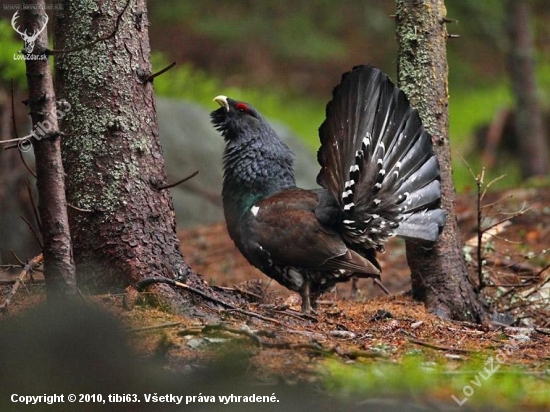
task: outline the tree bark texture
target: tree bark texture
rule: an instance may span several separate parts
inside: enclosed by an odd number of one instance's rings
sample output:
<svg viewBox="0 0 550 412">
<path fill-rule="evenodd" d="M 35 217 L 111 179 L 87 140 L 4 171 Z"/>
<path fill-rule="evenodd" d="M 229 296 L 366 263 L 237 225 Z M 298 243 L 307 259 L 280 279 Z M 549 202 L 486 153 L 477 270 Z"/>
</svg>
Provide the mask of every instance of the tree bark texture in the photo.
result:
<svg viewBox="0 0 550 412">
<path fill-rule="evenodd" d="M 432 136 L 435 152 L 439 161 L 441 177 L 442 205 L 447 214 L 446 225 L 435 246 L 431 250 L 407 241 L 407 257 L 411 272 L 413 297 L 423 301 L 428 309 L 442 317 L 479 322 L 485 318 L 485 311 L 479 300 L 469 279 L 466 265 L 462 250 L 462 240 L 458 228 L 455 207 L 455 192 L 452 177 L 451 154 L 448 132 L 448 91 L 446 50 L 447 32 L 444 21 L 446 10 L 443 0 L 397 0 L 396 18 L 397 22 L 398 60 L 398 84 L 418 111 L 425 127 Z"/>
<path fill-rule="evenodd" d="M 548 138 L 545 132 L 543 118 L 538 101 L 538 89 L 535 74 L 535 69 L 533 43 L 530 24 L 530 5 L 528 0 L 507 0 L 506 7 L 507 30 L 509 39 L 508 70 L 516 103 L 516 115 L 515 122 L 516 136 L 520 152 L 520 162 L 523 178 L 535 176 L 547 176 L 550 170 L 549 160 Z"/>
<path fill-rule="evenodd" d="M 145 80 L 151 73 L 146 0 L 109 0 L 100 2 L 89 0 L 76 1 L 64 0 L 62 10 L 56 12 L 54 46 L 56 50 L 73 50 L 116 32 L 110 37 L 81 50 L 56 54 L 56 75 L 58 95 L 69 103 L 71 108 L 62 122 L 63 132 L 70 136 L 63 140 L 63 153 L 68 182 L 67 189 L 69 203 L 83 210 L 70 210 L 78 284 L 92 291 L 106 291 L 122 287 L 147 277 L 160 276 L 184 279 L 191 284 L 200 282 L 184 261 L 177 236 L 172 200 L 169 191 L 155 188 L 166 184 L 163 154 L 159 139 L 156 111 L 152 84 Z M 172 300 L 177 298 L 166 285 L 158 285 Z"/>
<path fill-rule="evenodd" d="M 28 103 L 32 122 L 32 143 L 35 155 L 37 182 L 39 201 L 38 209 L 41 222 L 41 233 L 43 242 L 44 272 L 48 299 L 55 300 L 76 295 L 75 270 L 73 259 L 65 190 L 65 179 L 62 161 L 57 114 L 56 101 L 49 61 L 44 54 L 47 46 L 47 29 L 43 29 L 45 22 L 45 0 L 37 0 L 32 3 L 35 7 L 30 8 L 22 13 L 24 30 L 28 33 L 38 32 L 43 30 L 36 40 L 32 52 L 26 54 L 26 71 L 29 93 Z"/>
</svg>

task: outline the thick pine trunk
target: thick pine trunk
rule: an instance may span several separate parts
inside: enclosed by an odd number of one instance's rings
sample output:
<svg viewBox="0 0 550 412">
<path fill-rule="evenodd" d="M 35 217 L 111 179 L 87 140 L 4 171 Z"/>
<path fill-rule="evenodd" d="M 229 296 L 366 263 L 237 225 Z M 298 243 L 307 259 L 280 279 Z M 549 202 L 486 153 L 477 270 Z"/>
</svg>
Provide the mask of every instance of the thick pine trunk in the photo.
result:
<svg viewBox="0 0 550 412">
<path fill-rule="evenodd" d="M 447 33 L 444 20 L 446 11 L 443 0 L 397 0 L 397 12 L 398 68 L 399 86 L 407 95 L 413 106 L 417 108 L 425 127 L 433 136 L 434 148 L 440 165 L 441 173 L 442 207 L 446 210 L 447 220 L 443 232 L 434 248 L 428 250 L 411 242 L 407 242 L 407 257 L 411 270 L 413 296 L 425 303 L 428 309 L 442 317 L 479 322 L 485 318 L 485 312 L 468 277 L 468 273 L 462 250 L 462 240 L 458 229 L 455 208 L 455 192 L 452 178 L 451 153 L 448 132 L 448 93 L 446 49 Z"/>
<path fill-rule="evenodd" d="M 160 144 L 152 83 L 143 81 L 151 72 L 146 1 L 109 0 L 100 2 L 63 0 L 61 11 L 56 12 L 54 46 L 55 50 L 70 50 L 108 36 L 118 26 L 114 35 L 85 49 L 56 55 L 56 83 L 58 97 L 66 100 L 70 107 L 62 122 L 63 132 L 69 136 L 63 139 L 63 151 L 67 180 L 68 202 L 82 210 L 70 209 L 70 219 L 79 287 L 95 292 L 117 289 L 147 277 L 162 276 L 171 278 L 183 277 L 192 285 L 199 280 L 185 263 L 176 234 L 175 219 L 171 197 L 168 190 L 156 190 L 158 186 L 166 184 L 163 155 Z M 163 289 L 166 301 L 183 303 L 181 299 L 165 285 L 157 285 L 156 289 Z M 180 309 L 189 309 L 185 303 Z"/>
<path fill-rule="evenodd" d="M 538 102 L 538 89 L 535 74 L 534 52 L 530 24 L 530 6 L 528 0 L 507 0 L 506 5 L 507 26 L 509 38 L 508 69 L 516 102 L 516 119 L 515 123 L 516 135 L 521 157 L 520 159 L 522 174 L 525 178 L 536 176 L 547 176 L 550 170 L 547 136 L 544 129 L 543 117 Z"/>
</svg>

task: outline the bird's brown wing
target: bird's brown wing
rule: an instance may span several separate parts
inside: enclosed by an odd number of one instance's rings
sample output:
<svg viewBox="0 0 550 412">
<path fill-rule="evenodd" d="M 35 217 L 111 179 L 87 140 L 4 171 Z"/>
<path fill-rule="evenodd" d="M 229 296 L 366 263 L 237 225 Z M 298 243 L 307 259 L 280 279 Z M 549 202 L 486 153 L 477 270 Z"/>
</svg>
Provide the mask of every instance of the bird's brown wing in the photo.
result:
<svg viewBox="0 0 550 412">
<path fill-rule="evenodd" d="M 372 274 L 380 274 L 379 270 L 367 260 L 356 253 L 348 249 L 340 235 L 324 226 L 319 222 L 314 212 L 315 207 L 318 203 L 318 197 L 314 192 L 298 189 L 285 191 L 267 198 L 255 205 L 254 214 L 250 212 L 250 227 L 259 246 L 267 253 L 275 266 L 288 266 L 330 271 L 342 269 L 348 271 Z"/>
</svg>

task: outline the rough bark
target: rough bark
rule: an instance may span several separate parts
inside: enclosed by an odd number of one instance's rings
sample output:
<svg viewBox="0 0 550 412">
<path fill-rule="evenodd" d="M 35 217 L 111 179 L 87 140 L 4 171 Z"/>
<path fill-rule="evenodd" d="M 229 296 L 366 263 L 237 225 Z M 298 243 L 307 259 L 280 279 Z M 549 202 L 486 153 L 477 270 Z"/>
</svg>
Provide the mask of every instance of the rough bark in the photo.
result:
<svg viewBox="0 0 550 412">
<path fill-rule="evenodd" d="M 48 299 L 55 300 L 76 294 L 75 269 L 73 260 L 65 194 L 65 182 L 56 114 L 56 100 L 49 62 L 44 54 L 47 46 L 47 29 L 44 29 L 36 40 L 33 51 L 26 55 L 26 71 L 29 94 L 28 104 L 32 121 L 32 143 L 35 155 L 37 182 L 39 201 L 38 209 L 42 227 L 41 233 L 43 241 L 44 271 Z M 38 32 L 44 25 L 45 0 L 37 0 L 32 3 L 35 7 L 31 8 L 23 13 L 23 26 L 28 33 Z"/>
<path fill-rule="evenodd" d="M 83 210 L 70 210 L 70 218 L 79 286 L 94 292 L 118 289 L 147 277 L 160 276 L 184 279 L 190 284 L 199 284 L 198 278 L 185 263 L 176 234 L 174 211 L 169 191 L 155 188 L 166 184 L 163 155 L 159 140 L 157 120 L 152 83 L 144 81 L 151 72 L 146 1 L 76 1 L 64 0 L 60 11 L 56 13 L 54 45 L 56 50 L 71 50 L 109 36 L 117 28 L 113 36 L 84 49 L 56 55 L 56 82 L 58 95 L 70 104 L 71 108 L 62 122 L 63 131 L 71 137 L 63 139 L 63 155 L 68 178 L 67 190 L 69 203 Z M 164 302 L 170 304 L 172 309 L 187 310 L 191 304 L 165 285 L 154 286 L 163 291 Z"/>
<path fill-rule="evenodd" d="M 437 244 L 430 250 L 411 242 L 407 242 L 407 258 L 411 271 L 413 296 L 425 303 L 428 309 L 442 317 L 479 322 L 485 318 L 485 311 L 468 278 L 468 273 L 462 250 L 462 241 L 457 224 L 455 208 L 455 192 L 452 178 L 451 155 L 448 131 L 448 91 L 446 50 L 447 32 L 444 21 L 446 11 L 443 0 L 397 0 L 397 37 L 399 50 L 398 55 L 398 84 L 418 110 L 425 127 L 433 136 L 434 148 L 440 165 L 441 175 L 442 205 L 447 214 L 447 222 Z"/>
<path fill-rule="evenodd" d="M 520 162 L 522 174 L 524 178 L 535 176 L 547 176 L 550 170 L 548 143 L 544 128 L 543 116 L 539 106 L 537 95 L 538 89 L 535 74 L 534 52 L 530 24 L 530 6 L 528 0 L 507 0 L 506 7 L 507 26 L 509 41 L 508 64 L 508 70 L 516 103 L 516 120 L 515 125 L 517 142 L 520 150 Z"/>
</svg>

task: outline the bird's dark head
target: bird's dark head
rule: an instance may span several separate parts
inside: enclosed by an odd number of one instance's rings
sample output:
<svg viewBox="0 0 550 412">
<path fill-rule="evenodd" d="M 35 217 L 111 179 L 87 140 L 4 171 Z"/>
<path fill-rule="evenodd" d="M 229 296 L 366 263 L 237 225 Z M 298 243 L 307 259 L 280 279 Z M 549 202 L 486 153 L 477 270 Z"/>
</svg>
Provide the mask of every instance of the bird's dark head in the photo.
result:
<svg viewBox="0 0 550 412">
<path fill-rule="evenodd" d="M 250 105 L 244 102 L 234 100 L 225 96 L 221 95 L 214 98 L 214 101 L 220 105 L 220 108 L 211 113 L 212 123 L 216 128 L 228 142 L 234 142 L 243 137 L 256 135 L 264 131 L 269 126 L 261 114 Z"/>
</svg>

